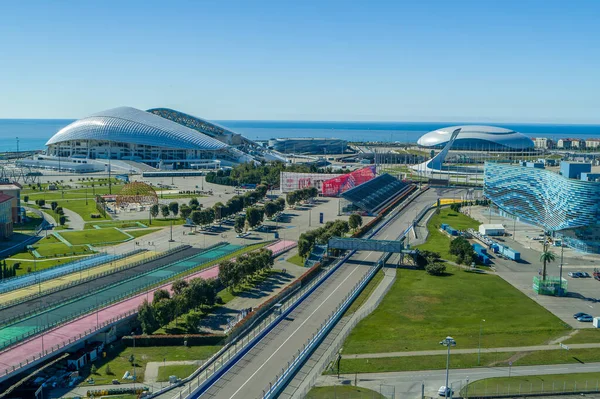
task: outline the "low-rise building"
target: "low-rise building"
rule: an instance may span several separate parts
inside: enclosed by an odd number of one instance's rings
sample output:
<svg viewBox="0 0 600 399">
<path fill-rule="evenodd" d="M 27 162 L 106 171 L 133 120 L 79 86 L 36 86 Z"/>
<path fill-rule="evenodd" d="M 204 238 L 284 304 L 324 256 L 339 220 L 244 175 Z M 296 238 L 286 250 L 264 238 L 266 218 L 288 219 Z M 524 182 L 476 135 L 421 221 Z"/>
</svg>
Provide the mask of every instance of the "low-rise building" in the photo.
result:
<svg viewBox="0 0 600 399">
<path fill-rule="evenodd" d="M 548 138 L 537 137 L 533 138 L 535 148 L 550 149 L 554 148 L 555 144 L 553 140 Z"/>
<path fill-rule="evenodd" d="M 20 199 L 20 195 L 22 187 L 19 183 L 8 180 L 10 179 L 0 179 L 0 194 L 4 194 L 11 197 L 11 205 L 12 219 L 13 223 L 20 223 L 21 219 L 20 206 L 21 208 Z"/>
<path fill-rule="evenodd" d="M 0 193 L 0 238 L 5 239 L 10 238 L 13 233 L 13 228 L 12 205 L 13 197 L 9 196 L 10 195 Z"/>
<path fill-rule="evenodd" d="M 577 138 L 573 139 L 571 139 L 572 147 L 572 148 L 577 149 L 584 149 L 586 148 L 586 144 L 585 140 Z"/>
<path fill-rule="evenodd" d="M 573 148 L 571 139 L 559 139 L 557 143 L 557 148 L 562 149 L 569 149 Z"/>
<path fill-rule="evenodd" d="M 600 147 L 600 139 L 587 139 L 586 138 L 585 143 L 586 148 L 593 149 Z"/>
</svg>

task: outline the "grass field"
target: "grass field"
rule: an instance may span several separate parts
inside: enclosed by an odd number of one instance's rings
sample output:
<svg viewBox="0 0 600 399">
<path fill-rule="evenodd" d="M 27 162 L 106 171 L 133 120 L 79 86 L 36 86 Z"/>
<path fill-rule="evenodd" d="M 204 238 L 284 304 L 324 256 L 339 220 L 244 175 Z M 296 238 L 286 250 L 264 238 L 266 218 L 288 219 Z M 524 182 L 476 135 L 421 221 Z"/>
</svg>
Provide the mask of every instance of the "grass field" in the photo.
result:
<svg viewBox="0 0 600 399">
<path fill-rule="evenodd" d="M 137 382 L 143 381 L 145 368 L 148 362 L 161 362 L 166 359 L 166 361 L 195 360 L 202 360 L 208 358 L 219 350 L 221 346 L 194 346 L 190 347 L 178 346 L 152 347 L 125 347 L 121 344 L 117 344 L 107 350 L 107 357 L 94 362 L 98 370 L 97 374 L 93 375 L 96 385 L 110 384 L 113 379 L 118 379 L 123 384 L 133 382 L 128 380 L 120 380 L 127 370 L 133 374 L 133 367 L 129 361 L 130 354 L 133 354 L 135 359 Z M 85 379 L 80 385 L 86 386 L 85 380 L 91 376 L 90 373 L 90 364 L 79 372 Z M 106 364 L 110 365 L 111 374 L 106 375 Z"/>
<path fill-rule="evenodd" d="M 68 263 L 75 260 L 82 259 L 78 258 L 65 257 L 51 260 L 31 262 L 25 262 L 21 260 L 25 257 L 21 254 L 17 254 L 10 258 L 6 259 L 7 265 L 12 265 L 16 263 L 20 263 L 20 267 L 17 271 L 17 276 L 23 275 L 28 273 L 29 267 L 32 271 L 37 270 L 41 270 L 58 265 Z"/>
<path fill-rule="evenodd" d="M 177 365 L 159 366 L 158 370 L 157 382 L 164 382 L 169 381 L 169 376 L 174 375 L 181 379 L 186 378 L 194 372 L 199 366 L 191 364 L 193 365 Z"/>
<path fill-rule="evenodd" d="M 305 399 L 385 399 L 385 397 L 379 393 L 365 388 L 352 386 L 341 385 L 337 386 L 317 387 L 312 388 L 305 397 Z"/>
<path fill-rule="evenodd" d="M 286 261 L 301 267 L 304 267 L 304 261 L 300 255 L 296 254 L 286 259 Z"/>
<path fill-rule="evenodd" d="M 116 243 L 123 242 L 131 238 L 114 228 L 108 228 L 106 229 L 85 230 L 79 231 L 65 232 L 61 232 L 60 235 L 72 244 L 75 245 L 87 244 Z"/>
<path fill-rule="evenodd" d="M 508 367 L 511 360 L 513 367 L 522 366 L 556 364 L 570 364 L 594 362 L 600 361 L 600 348 L 591 348 L 590 349 L 556 350 L 529 352 L 522 353 L 515 357 L 516 352 L 505 352 L 481 353 L 480 367 Z M 430 370 L 445 369 L 447 356 L 443 355 L 413 356 L 363 359 L 348 359 L 343 357 L 339 367 L 342 373 L 361 373 Z M 457 369 L 479 367 L 477 363 L 478 356 L 476 352 L 467 354 L 452 354 L 450 368 Z M 328 375 L 337 373 L 337 369 L 327 371 Z"/>
<path fill-rule="evenodd" d="M 42 239 L 35 244 L 33 246 L 41 256 L 48 257 L 57 257 L 75 255 L 90 254 L 94 253 L 89 248 L 83 245 L 74 245 L 70 247 L 51 235 L 48 235 L 48 237 Z"/>
<path fill-rule="evenodd" d="M 36 230 L 38 226 L 42 223 L 43 219 L 42 217 L 33 212 L 27 212 L 26 214 L 28 219 L 29 219 L 26 223 L 18 224 L 14 224 L 13 226 L 13 230 L 16 231 L 31 231 Z"/>
<path fill-rule="evenodd" d="M 469 228 L 477 228 L 481 224 L 477 221 L 461 213 L 454 212 L 448 208 L 442 208 L 439 214 L 434 214 L 428 222 L 427 227 L 429 234 L 426 243 L 415 247 L 419 249 L 432 251 L 440 253 L 443 259 L 454 261 L 456 260 L 456 256 L 449 254 L 449 247 L 451 240 L 447 234 L 439 231 L 440 225 L 444 223 L 448 224 L 455 229 L 460 230 L 465 230 Z"/>
<path fill-rule="evenodd" d="M 572 337 L 562 342 L 566 344 L 587 343 L 595 343 L 600 342 L 600 329 L 581 329 Z"/>
<path fill-rule="evenodd" d="M 85 199 L 87 195 L 88 201 L 93 200 L 96 195 L 100 195 L 109 194 L 109 188 L 104 186 L 100 187 L 97 186 L 93 188 L 89 187 L 86 194 L 86 188 L 60 190 L 46 191 L 28 190 L 23 192 L 22 195 L 29 195 L 30 200 L 45 199 L 46 202 L 70 199 Z M 122 186 L 117 186 L 113 185 L 112 190 L 112 194 L 118 193 Z"/>
<path fill-rule="evenodd" d="M 135 221 L 125 221 L 109 220 L 111 221 L 89 222 L 84 224 L 84 229 L 95 229 L 94 225 L 102 229 L 107 228 L 112 228 L 114 227 L 123 229 L 134 228 L 140 228 L 147 227 L 148 221 L 141 222 L 142 226 Z"/>
<path fill-rule="evenodd" d="M 460 391 L 460 396 L 472 396 L 490 394 L 508 395 L 520 393 L 563 392 L 572 392 L 578 390 L 595 390 L 599 387 L 600 379 L 600 373 L 575 373 L 571 374 L 562 374 L 540 375 L 526 376 L 514 375 L 510 377 L 503 377 L 483 379 L 471 383 Z"/>
<path fill-rule="evenodd" d="M 84 199 L 82 200 L 63 200 L 57 201 L 58 205 L 70 210 L 78 214 L 82 217 L 84 221 L 104 220 L 111 219 L 108 213 L 105 219 L 100 212 L 96 208 L 94 199 L 89 199 L 86 206 L 86 200 Z M 91 214 L 99 214 L 102 216 L 98 219 L 92 219 Z"/>
<path fill-rule="evenodd" d="M 352 314 L 358 310 L 362 305 L 370 296 L 375 289 L 383 279 L 385 275 L 384 270 L 379 270 L 359 295 L 352 303 L 343 316 L 348 316 Z"/>
<path fill-rule="evenodd" d="M 147 228 L 149 229 L 145 229 L 129 231 L 127 233 L 135 237 L 136 238 L 161 230 L 161 228 Z"/>
<path fill-rule="evenodd" d="M 413 270 L 398 270 L 398 276 L 391 289 L 376 310 L 357 325 L 344 344 L 344 353 L 370 353 L 440 349 L 439 341 L 448 335 L 455 338 L 459 348 L 476 348 L 481 325 L 482 331 L 481 347 L 509 347 L 518 342 L 518 346 L 541 344 L 569 332 L 570 328 L 545 309 L 496 275 L 470 273 L 450 266 L 445 277 L 432 276 L 423 271 Z"/>
<path fill-rule="evenodd" d="M 99 227 L 104 228 L 106 223 L 107 227 L 113 227 L 124 228 L 131 227 L 135 225 L 139 227 L 135 222 L 139 222 L 143 224 L 148 227 L 161 227 L 170 226 L 172 222 L 174 226 L 175 225 L 181 225 L 185 223 L 185 220 L 178 218 L 158 218 L 152 220 L 150 224 L 148 219 L 143 219 L 123 221 L 111 220 L 104 222 L 101 220 L 96 219 L 92 222 L 85 223 L 84 229 L 94 229 L 93 225 L 98 225 Z"/>
</svg>

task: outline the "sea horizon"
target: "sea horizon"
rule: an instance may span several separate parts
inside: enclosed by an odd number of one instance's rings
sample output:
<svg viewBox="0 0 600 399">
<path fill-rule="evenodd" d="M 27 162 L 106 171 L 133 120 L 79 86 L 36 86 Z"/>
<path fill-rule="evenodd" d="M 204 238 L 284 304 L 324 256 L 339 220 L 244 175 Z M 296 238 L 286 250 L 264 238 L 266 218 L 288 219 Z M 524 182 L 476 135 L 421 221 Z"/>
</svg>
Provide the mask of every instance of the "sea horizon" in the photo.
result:
<svg viewBox="0 0 600 399">
<path fill-rule="evenodd" d="M 462 122 L 437 122 L 417 121 L 413 122 L 365 121 L 304 121 L 282 120 L 210 120 L 213 122 L 239 133 L 252 140 L 265 140 L 276 138 L 309 137 L 345 139 L 349 141 L 369 141 L 415 143 L 424 133 L 444 127 L 462 125 L 489 125 L 503 127 L 517 131 L 529 137 L 545 137 L 553 139 L 564 138 L 600 138 L 600 124 L 555 123 L 483 122 L 472 121 Z M 5 118 L 0 120 L 0 137 L 5 138 L 0 144 L 0 152 L 17 151 L 17 137 L 19 137 L 19 151 L 43 150 L 47 141 L 61 129 L 77 119 L 53 119 Z"/>
</svg>

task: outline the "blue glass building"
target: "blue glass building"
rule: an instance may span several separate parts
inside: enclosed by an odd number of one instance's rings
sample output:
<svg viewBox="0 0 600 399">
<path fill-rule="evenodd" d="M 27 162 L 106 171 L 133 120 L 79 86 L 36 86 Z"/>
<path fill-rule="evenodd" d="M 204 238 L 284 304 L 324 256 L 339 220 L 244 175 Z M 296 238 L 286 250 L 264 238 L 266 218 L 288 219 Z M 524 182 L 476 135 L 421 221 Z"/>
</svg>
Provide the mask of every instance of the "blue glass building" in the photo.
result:
<svg viewBox="0 0 600 399">
<path fill-rule="evenodd" d="M 584 252 L 600 253 L 600 182 L 576 180 L 545 169 L 496 163 L 486 162 L 484 172 L 484 195 L 494 203 L 500 210 L 515 216 L 528 223 L 542 227 L 548 232 L 563 239 L 565 245 Z"/>
</svg>

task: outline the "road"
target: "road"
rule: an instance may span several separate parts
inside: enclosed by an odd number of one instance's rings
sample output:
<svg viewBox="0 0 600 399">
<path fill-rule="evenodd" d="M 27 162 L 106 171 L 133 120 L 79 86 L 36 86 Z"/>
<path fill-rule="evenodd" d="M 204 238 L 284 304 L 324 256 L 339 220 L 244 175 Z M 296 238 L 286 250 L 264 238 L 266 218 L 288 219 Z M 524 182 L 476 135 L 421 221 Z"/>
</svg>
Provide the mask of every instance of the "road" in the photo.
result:
<svg viewBox="0 0 600 399">
<path fill-rule="evenodd" d="M 327 376 L 320 376 L 317 382 L 317 386 L 328 386 L 342 384 L 354 383 L 356 377 L 358 385 L 379 392 L 382 387 L 394 387 L 395 397 L 400 398 L 421 398 L 421 384 L 425 383 L 425 396 L 437 396 L 438 389 L 445 384 L 445 370 L 428 370 L 423 371 L 380 373 L 341 375 L 339 381 L 335 375 Z M 600 371 L 600 363 L 590 363 L 586 364 L 548 365 L 511 367 L 510 376 L 544 375 L 553 374 L 587 373 Z M 466 384 L 467 379 L 471 382 L 483 379 L 497 377 L 509 377 L 509 367 L 489 367 L 491 368 L 450 369 L 449 382 L 456 393 Z M 597 379 L 593 378 L 594 387 Z M 390 388 L 385 390 L 389 392 Z"/>
<path fill-rule="evenodd" d="M 381 254 L 363 251 L 357 253 L 352 257 L 297 307 L 294 311 L 251 350 L 201 397 L 206 398 L 258 398 L 274 379 L 293 358 L 312 335 L 318 331 L 322 324 L 339 305 L 350 291 L 369 270 Z M 448 190 L 431 189 L 423 194 L 405 208 L 402 213 L 379 232 L 374 238 L 379 239 L 394 239 L 408 227 L 414 218 L 424 207 L 429 206 L 440 196 L 444 195 Z M 168 393 L 163 397 L 173 397 L 179 391 L 175 390 Z M 187 387 L 179 388 L 187 391 Z"/>
</svg>

